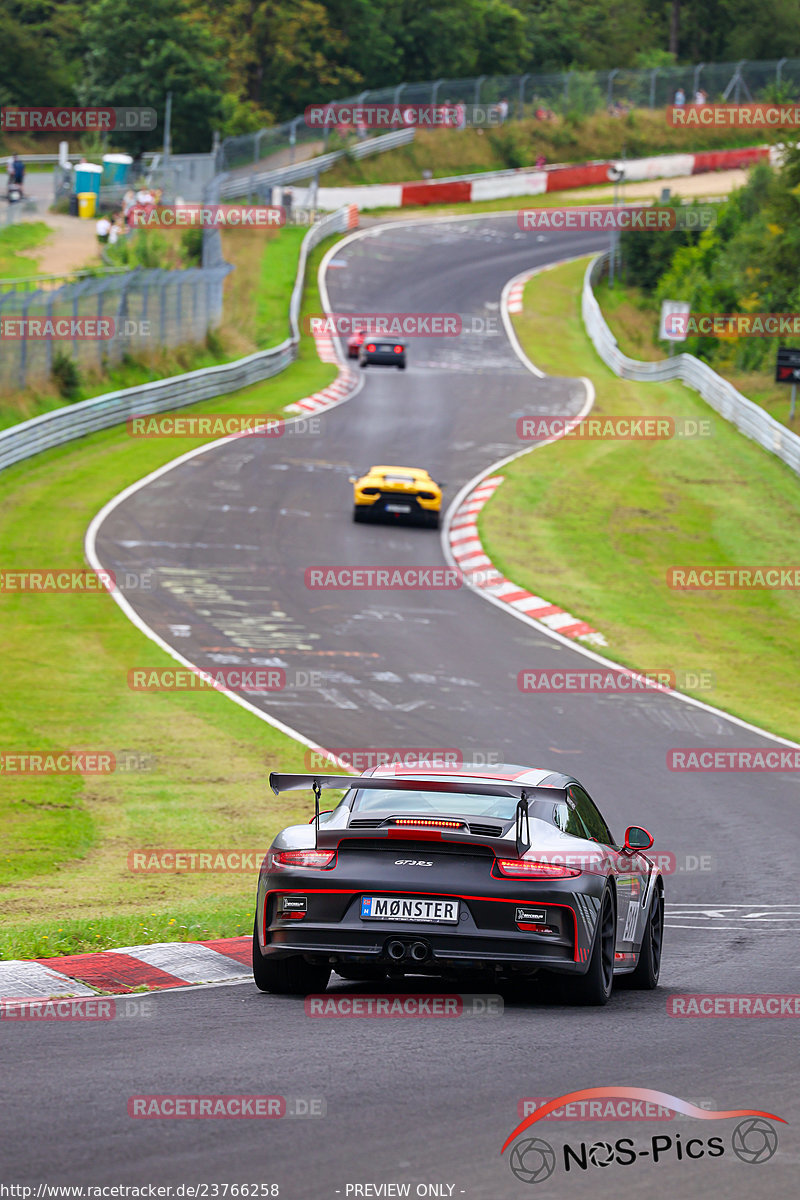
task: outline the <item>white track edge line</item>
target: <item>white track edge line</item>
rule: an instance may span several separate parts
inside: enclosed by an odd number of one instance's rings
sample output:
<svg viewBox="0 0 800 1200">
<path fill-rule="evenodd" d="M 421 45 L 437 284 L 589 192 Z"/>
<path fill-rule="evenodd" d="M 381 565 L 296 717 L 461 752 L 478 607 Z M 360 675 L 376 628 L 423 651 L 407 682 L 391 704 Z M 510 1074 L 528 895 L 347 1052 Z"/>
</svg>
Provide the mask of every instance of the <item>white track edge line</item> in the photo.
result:
<svg viewBox="0 0 800 1200">
<path fill-rule="evenodd" d="M 233 434 L 204 444 L 181 455 L 127 487 L 105 504 L 89 523 L 84 540 L 84 551 L 90 566 L 97 572 L 104 571 L 96 549 L 97 534 L 103 522 L 122 502 L 176 467 L 227 442 L 238 439 L 241 435 Z M 332 762 L 352 774 L 352 768 L 305 735 L 226 687 L 218 686 L 216 690 L 278 731 L 292 738 L 308 748 L 329 758 Z M 126 598 L 115 588 L 110 595 L 131 623 L 172 658 L 197 674 L 203 674 L 203 669 L 180 653 L 149 626 Z M 324 311 L 329 312 L 328 295 L 324 280 L 324 273 L 328 260 L 343 242 L 338 240 L 324 255 L 319 267 L 317 280 Z M 358 394 L 364 385 L 365 379 L 361 375 L 347 400 Z M 305 414 L 284 420 L 287 425 L 309 418 Z M 335 346 L 339 371 L 343 369 L 338 341 Z M 343 398 L 336 406 L 346 403 Z"/>
</svg>

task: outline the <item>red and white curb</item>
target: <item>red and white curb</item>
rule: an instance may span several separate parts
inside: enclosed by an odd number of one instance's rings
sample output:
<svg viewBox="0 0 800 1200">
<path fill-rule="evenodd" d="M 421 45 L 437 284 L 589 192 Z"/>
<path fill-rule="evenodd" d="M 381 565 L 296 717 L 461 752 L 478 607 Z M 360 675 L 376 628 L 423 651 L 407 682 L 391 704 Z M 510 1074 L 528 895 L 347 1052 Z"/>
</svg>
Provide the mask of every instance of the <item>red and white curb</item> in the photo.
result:
<svg viewBox="0 0 800 1200">
<path fill-rule="evenodd" d="M 349 366 L 340 363 L 332 337 L 328 335 L 318 335 L 314 335 L 317 352 L 321 361 L 339 366 L 339 373 L 336 379 L 324 389 L 287 406 L 286 411 L 306 415 L 315 415 L 332 408 L 350 398 L 357 386 L 359 379 L 359 373 Z"/>
<path fill-rule="evenodd" d="M 529 276 L 525 276 L 514 281 L 509 288 L 507 300 L 507 308 L 509 313 L 520 314 L 523 310 L 523 296 L 524 288 Z"/>
<path fill-rule="evenodd" d="M 90 997 L 99 994 L 128 994 L 136 990 L 154 991 L 210 983 L 234 982 L 251 976 L 252 940 L 249 936 L 190 943 L 161 943 L 69 956 L 31 960 L 0 961 L 0 1000 L 44 1000 L 60 997 Z"/>
<path fill-rule="evenodd" d="M 472 481 L 456 499 L 446 522 L 443 536 L 446 553 L 465 576 L 466 581 L 494 603 L 507 607 L 517 618 L 535 621 L 557 636 L 601 646 L 608 645 L 602 633 L 546 599 L 530 592 L 505 577 L 491 562 L 480 539 L 477 524 L 478 514 L 504 480 L 498 469 L 519 457 L 558 439 L 561 433 L 516 453 L 488 468 L 485 473 Z M 512 347 L 522 363 L 534 375 L 542 379 L 544 373 L 530 361 L 522 349 L 509 315 L 521 312 L 524 289 L 530 278 L 574 260 L 564 259 L 519 274 L 507 282 L 501 297 L 501 316 Z M 576 425 L 587 415 L 593 405 L 594 391 L 590 380 L 584 380 L 587 398 L 582 410 L 573 417 Z"/>
<path fill-rule="evenodd" d="M 540 622 L 552 630 L 567 638 L 578 638 L 594 644 L 606 645 L 604 637 L 590 625 L 541 597 L 537 596 L 504 577 L 494 566 L 486 554 L 478 534 L 477 521 L 478 514 L 504 480 L 503 475 L 494 475 L 485 479 L 464 498 L 451 519 L 448 532 L 450 551 L 458 567 L 475 585 L 518 612 Z"/>
</svg>

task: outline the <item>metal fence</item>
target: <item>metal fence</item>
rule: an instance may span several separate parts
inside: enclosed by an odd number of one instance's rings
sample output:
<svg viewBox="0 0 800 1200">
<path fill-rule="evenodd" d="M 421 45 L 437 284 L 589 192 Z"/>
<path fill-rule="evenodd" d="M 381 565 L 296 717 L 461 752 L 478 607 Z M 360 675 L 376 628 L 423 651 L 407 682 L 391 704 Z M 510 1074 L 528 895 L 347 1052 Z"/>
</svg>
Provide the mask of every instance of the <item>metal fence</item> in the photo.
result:
<svg viewBox="0 0 800 1200">
<path fill-rule="evenodd" d="M 119 362 L 126 354 L 202 341 L 221 318 L 224 279 L 230 268 L 226 263 L 203 269 L 169 270 L 138 270 L 93 275 L 55 287 L 44 286 L 31 291 L 25 280 L 17 287 L 7 284 L 0 296 L 0 321 L 20 319 L 6 326 L 0 348 L 0 387 L 20 388 L 45 382 L 51 375 L 57 355 L 67 355 L 78 369 L 106 368 Z M 51 322 L 56 330 L 67 321 L 71 336 L 57 337 L 50 335 Z"/>
<path fill-rule="evenodd" d="M 291 335 L 278 346 L 230 363 L 107 394 L 48 413 L 0 432 L 0 470 L 43 451 L 122 423 L 129 417 L 168 411 L 190 405 L 246 387 L 280 372 L 295 359 L 300 338 L 299 317 L 308 253 L 330 233 L 345 231 L 348 227 L 349 210 L 344 208 L 320 220 L 311 227 L 303 240 L 289 314 Z"/>
<path fill-rule="evenodd" d="M 646 382 L 678 380 L 697 391 L 712 408 L 741 432 L 787 464 L 795 473 L 800 474 L 800 437 L 779 423 L 762 408 L 747 398 L 714 371 L 709 365 L 692 355 L 684 353 L 656 362 L 642 362 L 629 358 L 621 352 L 614 336 L 606 323 L 593 292 L 593 286 L 607 268 L 609 256 L 605 254 L 593 260 L 585 273 L 582 296 L 582 315 L 586 329 L 600 357 L 618 375 L 627 379 Z"/>
<path fill-rule="evenodd" d="M 220 183 L 219 192 L 223 199 L 240 198 L 244 196 L 257 196 L 268 199 L 273 188 L 286 186 L 296 182 L 313 179 L 347 156 L 359 160 L 369 156 L 409 144 L 414 140 L 416 130 L 411 128 L 396 130 L 386 134 L 355 143 L 352 147 L 317 156 L 298 163 L 262 172 L 245 173 L 224 177 Z"/>
<path fill-rule="evenodd" d="M 406 83 L 370 90 L 331 103 L 354 104 L 436 104 L 495 105 L 505 98 L 509 106 L 508 120 L 534 117 L 540 108 L 586 115 L 603 107 L 660 108 L 672 103 L 679 87 L 683 89 L 689 104 L 701 88 L 712 102 L 741 103 L 765 98 L 788 100 L 800 96 L 800 59 L 781 58 L 777 60 L 706 63 L 645 69 L 623 69 L 489 76 Z M 256 164 L 267 155 L 315 141 L 327 142 L 327 133 L 308 127 L 302 114 L 279 126 L 224 140 L 218 150 L 217 171 L 225 172 L 250 164 Z"/>
</svg>

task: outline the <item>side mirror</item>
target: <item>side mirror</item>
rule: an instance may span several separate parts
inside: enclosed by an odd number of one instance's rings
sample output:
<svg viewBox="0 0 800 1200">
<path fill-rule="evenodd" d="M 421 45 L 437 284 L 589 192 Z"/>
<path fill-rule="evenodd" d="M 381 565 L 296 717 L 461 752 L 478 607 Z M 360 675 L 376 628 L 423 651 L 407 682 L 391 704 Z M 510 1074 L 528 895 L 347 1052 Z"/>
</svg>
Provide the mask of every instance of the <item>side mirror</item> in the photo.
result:
<svg viewBox="0 0 800 1200">
<path fill-rule="evenodd" d="M 623 851 L 629 855 L 641 850 L 647 850 L 653 845 L 654 839 L 646 829 L 636 826 L 631 826 L 626 829 Z"/>
<path fill-rule="evenodd" d="M 348 482 L 352 484 L 356 483 L 358 478 L 352 475 L 348 477 Z"/>
<path fill-rule="evenodd" d="M 326 815 L 328 815 L 335 810 L 320 810 L 319 816 L 320 820 Z M 308 822 L 309 824 L 313 824 L 317 818 L 313 815 Z"/>
</svg>

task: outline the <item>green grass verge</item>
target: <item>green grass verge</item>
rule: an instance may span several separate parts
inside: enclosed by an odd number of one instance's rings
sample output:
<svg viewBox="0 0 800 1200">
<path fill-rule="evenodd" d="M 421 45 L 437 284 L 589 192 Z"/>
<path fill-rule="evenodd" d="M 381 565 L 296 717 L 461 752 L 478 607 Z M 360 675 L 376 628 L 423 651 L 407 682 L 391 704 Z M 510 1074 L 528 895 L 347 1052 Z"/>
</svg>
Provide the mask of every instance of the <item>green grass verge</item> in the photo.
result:
<svg viewBox="0 0 800 1200">
<path fill-rule="evenodd" d="M 595 287 L 595 294 L 608 324 L 618 341 L 621 350 L 630 357 L 651 361 L 663 359 L 669 351 L 665 345 L 657 340 L 660 307 L 655 304 L 652 297 L 637 287 L 618 284 L 610 288 L 606 279 Z M 775 419 L 796 433 L 800 433 L 800 411 L 790 420 L 790 386 L 774 383 L 774 360 L 767 371 L 744 371 L 736 367 L 731 360 L 738 343 L 737 339 L 725 343 L 730 349 L 728 355 L 720 354 L 712 364 L 713 369 L 747 397 L 762 407 Z M 682 349 L 678 344 L 676 353 Z"/>
<path fill-rule="evenodd" d="M 4 777 L 0 800 L 4 847 L 0 855 L 0 883 L 4 897 L 0 957 L 63 954 L 140 942 L 249 933 L 255 874 L 135 874 L 127 869 L 127 852 L 141 847 L 236 848 L 263 850 L 280 827 L 307 814 L 307 799 L 268 797 L 269 769 L 302 769 L 303 748 L 216 692 L 153 694 L 131 692 L 126 683 L 130 667 L 175 665 L 172 660 L 143 637 L 107 595 L 0 594 L 0 624 L 3 630 L 0 748 L 7 750 L 108 749 L 140 768 L 91 777 Z M 206 439 L 135 440 L 117 428 L 44 454 L 0 474 L 0 540 L 3 569 L 83 567 L 83 536 L 92 516 L 122 488 Z M 302 339 L 299 360 L 276 378 L 191 409 L 192 413 L 279 413 L 285 405 L 327 385 L 336 376 L 335 366 L 319 362 L 312 339 Z M 310 257 L 303 311 L 319 311 L 316 270 L 330 239 Z"/>
<path fill-rule="evenodd" d="M 579 297 L 586 260 L 536 275 L 526 287 L 523 313 L 513 319 L 521 342 L 532 361 L 548 373 L 590 376 L 597 390 L 595 414 L 630 415 L 656 414 L 709 422 L 712 436 L 654 442 L 564 440 L 538 450 L 503 469 L 507 481 L 482 511 L 478 526 L 489 556 L 507 577 L 588 621 L 608 638 L 607 656 L 637 669 L 674 669 L 680 685 L 686 672 L 710 672 L 713 688 L 684 691 L 782 735 L 798 738 L 797 628 L 800 621 L 800 595 L 795 591 L 678 592 L 666 586 L 666 571 L 673 566 L 791 565 L 797 562 L 797 530 L 800 525 L 800 491 L 796 475 L 716 415 L 695 393 L 678 384 L 640 384 L 618 379 L 598 358 L 582 326 Z"/>
<path fill-rule="evenodd" d="M 44 222 L 26 222 L 6 227 L 0 231 L 0 279 L 17 279 L 35 275 L 39 273 L 36 260 L 29 256 L 29 252 L 39 246 L 50 236 L 51 230 Z"/>
</svg>

